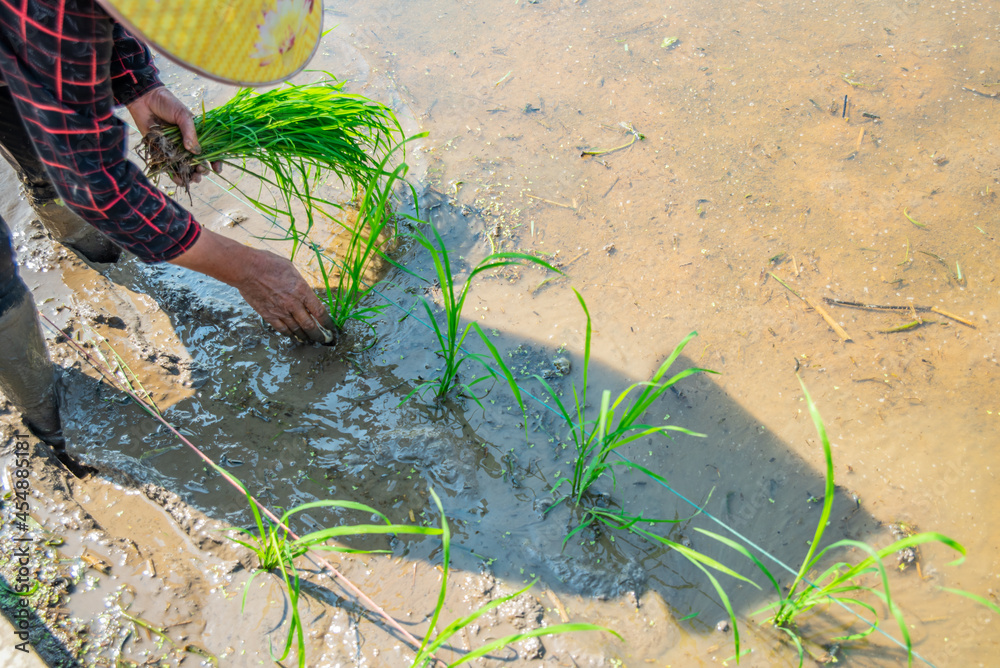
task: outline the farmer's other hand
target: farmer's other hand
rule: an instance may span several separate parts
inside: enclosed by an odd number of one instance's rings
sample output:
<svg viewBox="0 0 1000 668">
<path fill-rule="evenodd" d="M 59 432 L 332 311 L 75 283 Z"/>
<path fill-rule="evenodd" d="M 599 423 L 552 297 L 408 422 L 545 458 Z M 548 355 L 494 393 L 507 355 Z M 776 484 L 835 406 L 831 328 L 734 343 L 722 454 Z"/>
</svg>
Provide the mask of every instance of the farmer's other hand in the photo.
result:
<svg viewBox="0 0 1000 668">
<path fill-rule="evenodd" d="M 290 261 L 266 250 L 256 250 L 203 228 L 199 239 L 189 250 L 171 262 L 209 275 L 237 288 L 245 300 L 270 325 L 280 333 L 303 340 L 329 344 L 334 341 L 334 326 L 327 310 Z"/>
<path fill-rule="evenodd" d="M 192 112 L 165 87 L 160 86 L 151 90 L 131 103 L 127 107 L 140 133 L 145 136 L 154 125 L 175 125 L 179 127 L 185 149 L 194 154 L 201 154 L 201 147 L 197 138 Z M 201 175 L 208 171 L 204 165 L 198 165 L 195 173 L 191 180 L 196 183 L 201 180 Z M 221 171 L 221 162 L 213 162 L 211 167 L 217 174 Z M 175 183 L 181 184 L 175 179 Z"/>
</svg>

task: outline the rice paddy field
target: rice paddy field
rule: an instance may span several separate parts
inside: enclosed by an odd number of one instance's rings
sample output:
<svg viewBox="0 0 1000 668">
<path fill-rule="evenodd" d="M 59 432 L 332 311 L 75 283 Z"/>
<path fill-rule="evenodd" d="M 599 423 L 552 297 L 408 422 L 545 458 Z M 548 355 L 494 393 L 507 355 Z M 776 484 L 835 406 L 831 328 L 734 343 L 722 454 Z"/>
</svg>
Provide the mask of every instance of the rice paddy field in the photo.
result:
<svg viewBox="0 0 1000 668">
<path fill-rule="evenodd" d="M 521 639 L 471 665 L 634 666 L 895 666 L 911 664 L 947 667 L 996 665 L 998 613 L 1000 389 L 998 383 L 1000 224 L 1000 8 L 989 2 L 922 0 L 907 2 L 633 2 L 547 0 L 391 2 L 326 2 L 327 34 L 301 84 L 337 76 L 347 91 L 387 105 L 407 137 L 405 180 L 394 202 L 402 235 L 368 271 L 370 320 L 348 323 L 336 347 L 303 346 L 266 332 L 234 291 L 175 269 L 124 262 L 101 275 L 43 247 L 25 223 L 18 238 L 27 281 L 56 325 L 109 342 L 173 425 L 277 513 L 323 498 L 367 504 L 397 523 L 440 528 L 435 491 L 451 530 L 449 587 L 437 629 L 535 581 L 533 588 L 467 624 L 437 650 L 448 663 L 502 636 L 563 624 L 595 624 L 612 629 Z M 86 665 L 166 656 L 178 666 L 212 663 L 182 646 L 196 642 L 221 665 L 268 665 L 284 645 L 292 610 L 279 575 L 255 577 L 245 612 L 236 608 L 253 561 L 204 536 L 203 526 L 253 527 L 246 499 L 136 406 L 116 398 L 72 352 L 51 344 L 64 374 L 70 447 L 111 482 L 110 491 L 68 486 L 106 531 L 130 534 L 107 509 L 145 484 L 178 496 L 161 507 L 186 507 L 180 539 L 136 536 L 140 552 L 158 563 L 177 551 L 191 580 L 160 586 L 113 541 L 95 547 L 112 565 L 103 582 L 63 603 L 76 617 L 100 619 L 109 641 L 70 651 Z M 301 597 L 303 643 L 283 665 L 408 667 L 415 649 L 337 584 L 313 574 Z M 444 573 L 440 536 L 363 537 L 347 544 L 388 554 L 335 556 L 336 565 L 411 634 L 427 634 Z M 613 431 L 596 416 L 634 383 L 650 380 L 690 333 L 663 379 L 699 367 L 666 388 L 634 420 L 652 430 L 619 446 L 587 493 L 575 494 L 577 438 Z M 845 607 L 824 600 L 781 628 L 765 622 L 809 555 L 837 541 L 847 541 L 802 573 L 809 581 L 922 531 L 949 538 L 885 553 L 885 572 L 854 573 L 842 595 L 863 602 Z M 235 193 L 218 177 L 176 193 L 208 228 L 289 254 L 288 235 L 247 202 L 260 187 L 250 178 Z M 469 280 L 458 331 L 474 323 L 465 346 L 497 373 L 468 358 L 444 401 L 434 397 L 444 363 L 432 321 Z M 164 81 L 192 109 L 218 107 L 236 92 L 161 61 Z M 183 640 L 167 645 L 125 618 L 103 619 L 104 594 L 127 585 L 135 594 L 132 615 L 165 632 L 191 618 Z M 346 243 L 340 225 L 316 212 L 308 238 L 335 258 Z M 300 531 L 370 519 L 327 507 L 299 513 Z M 298 249 L 296 260 L 319 289 L 324 283 L 315 255 Z M 550 267 L 524 260 L 475 273 L 483 258 L 536 256 Z M 345 199 L 336 181 L 317 185 L 317 198 Z M 437 272 L 428 247 L 445 247 L 450 265 Z M 4 218 L 26 220 L 24 204 L 8 198 Z M 200 581 L 199 560 L 219 566 L 217 579 Z M 60 523 L 68 502 L 47 509 L 49 524 Z M 813 421 L 804 387 L 822 418 L 826 440 Z M 617 409 L 617 417 L 649 385 L 639 385 Z M 169 596 L 185 600 L 183 611 L 162 605 Z"/>
</svg>

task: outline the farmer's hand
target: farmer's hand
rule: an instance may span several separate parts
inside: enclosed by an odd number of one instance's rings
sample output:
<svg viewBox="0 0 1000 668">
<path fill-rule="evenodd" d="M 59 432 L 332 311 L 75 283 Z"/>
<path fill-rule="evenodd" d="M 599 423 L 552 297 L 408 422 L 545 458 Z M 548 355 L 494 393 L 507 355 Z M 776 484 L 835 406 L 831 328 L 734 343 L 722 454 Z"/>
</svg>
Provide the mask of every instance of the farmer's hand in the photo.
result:
<svg viewBox="0 0 1000 668">
<path fill-rule="evenodd" d="M 280 333 L 308 341 L 329 344 L 334 341 L 334 326 L 327 310 L 290 261 L 268 251 L 254 249 L 203 228 L 199 239 L 189 250 L 171 262 L 177 265 L 192 269 L 213 277 L 237 288 L 250 306 L 262 316 L 267 323 Z"/>
<path fill-rule="evenodd" d="M 246 301 L 273 327 L 280 333 L 292 336 L 301 340 L 328 344 L 333 342 L 333 325 L 329 313 L 290 261 L 268 251 L 255 251 L 251 248 L 252 254 L 249 261 L 245 279 L 235 284 Z"/>
<path fill-rule="evenodd" d="M 184 146 L 191 154 L 201 154 L 201 148 L 197 139 L 192 112 L 165 87 L 159 86 L 140 97 L 127 106 L 140 133 L 145 136 L 154 125 L 177 125 L 180 129 Z M 199 165 L 191 180 L 196 183 L 201 180 L 201 176 L 209 170 L 203 165 Z M 217 174 L 221 171 L 221 162 L 213 162 L 211 167 Z M 174 178 L 175 183 L 181 184 Z"/>
</svg>

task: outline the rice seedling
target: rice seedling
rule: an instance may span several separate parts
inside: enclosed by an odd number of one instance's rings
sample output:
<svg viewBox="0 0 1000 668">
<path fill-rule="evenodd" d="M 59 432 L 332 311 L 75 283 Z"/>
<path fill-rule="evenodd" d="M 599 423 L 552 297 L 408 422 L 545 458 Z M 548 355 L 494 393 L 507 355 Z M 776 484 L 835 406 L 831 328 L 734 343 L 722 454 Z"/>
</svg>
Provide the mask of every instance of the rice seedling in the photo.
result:
<svg viewBox="0 0 1000 668">
<path fill-rule="evenodd" d="M 280 657 L 271 656 L 277 662 L 284 661 L 295 646 L 299 668 L 306 666 L 304 628 L 297 606 L 301 595 L 301 582 L 294 561 L 311 550 L 351 553 L 372 553 L 381 550 L 359 550 L 327 543 L 331 539 L 349 536 L 388 534 L 440 535 L 442 539 L 442 581 L 428 632 L 412 664 L 414 668 L 422 668 L 436 661 L 435 654 L 454 634 L 473 623 L 484 614 L 530 589 L 531 585 L 519 591 L 491 602 L 467 616 L 456 620 L 434 635 L 445 602 L 450 561 L 451 536 L 446 516 L 437 493 L 431 488 L 430 494 L 438 509 L 442 528 L 392 524 L 383 514 L 364 504 L 346 501 L 324 500 L 303 504 L 287 511 L 280 519 L 284 526 L 295 513 L 318 508 L 337 508 L 362 512 L 380 518 L 385 523 L 371 524 L 351 524 L 314 531 L 292 540 L 284 530 L 266 522 L 248 494 L 257 532 L 241 528 L 230 529 L 235 535 L 227 538 L 253 551 L 260 563 L 244 587 L 244 606 L 250 586 L 257 575 L 267 571 L 279 571 L 287 589 L 291 611 L 291 618 L 283 652 Z M 594 630 L 606 631 L 620 638 L 616 632 L 597 625 L 584 623 L 566 623 L 537 629 L 500 638 L 470 652 L 448 665 L 457 666 L 527 638 L 577 631 Z"/>
<path fill-rule="evenodd" d="M 726 590 L 712 571 L 728 575 L 758 589 L 761 587 L 748 578 L 710 557 L 682 544 L 643 528 L 640 523 L 654 524 L 686 522 L 695 516 L 677 520 L 652 520 L 640 515 L 628 516 L 623 510 L 616 512 L 594 507 L 586 509 L 584 521 L 570 535 L 574 534 L 593 523 L 597 522 L 612 529 L 628 531 L 652 542 L 656 542 L 671 548 L 702 572 L 710 581 L 729 617 L 734 636 L 735 657 L 738 664 L 740 655 L 740 637 L 736 614 Z M 660 477 L 641 467 L 636 467 L 655 478 Z M 694 515 L 701 513 L 700 508 Z"/>
<path fill-rule="evenodd" d="M 119 603 L 118 611 L 121 618 L 126 620 L 136 629 L 142 629 L 151 636 L 156 636 L 161 646 L 165 643 L 170 645 L 174 651 L 182 656 L 188 654 L 200 657 L 213 666 L 218 666 L 219 662 L 217 657 L 198 645 L 189 642 L 181 644 L 169 636 L 169 627 L 159 627 L 140 617 L 131 615 Z M 119 658 L 115 665 L 122 666 L 128 664 Z"/>
<path fill-rule="evenodd" d="M 615 467 L 637 468 L 650 475 L 651 473 L 633 463 L 622 460 L 609 461 L 609 457 L 617 448 L 650 435 L 659 434 L 669 437 L 669 431 L 695 436 L 704 436 L 675 425 L 652 425 L 638 422 L 656 400 L 679 381 L 698 372 L 717 373 L 710 370 L 698 368 L 688 368 L 664 380 L 664 376 L 696 332 L 689 334 L 671 353 L 649 380 L 632 384 L 611 401 L 611 391 L 603 390 L 600 408 L 596 415 L 588 414 L 587 398 L 592 329 L 591 317 L 581 293 L 573 289 L 586 317 L 586 326 L 582 383 L 579 390 L 575 383 L 572 388 L 574 403 L 572 410 L 565 405 L 560 396 L 544 378 L 534 375 L 554 403 L 568 430 L 568 436 L 575 448 L 572 475 L 555 481 L 554 490 L 568 484 L 570 490 L 558 499 L 557 504 L 568 500 L 579 506 L 595 483 L 607 473 L 615 478 Z M 641 390 L 635 398 L 630 397 L 634 390 Z"/>
<path fill-rule="evenodd" d="M 448 251 L 437 229 L 432 224 L 427 226 L 433 231 L 434 239 L 430 239 L 419 228 L 410 236 L 431 255 L 441 292 L 443 317 L 439 317 L 429 301 L 423 297 L 421 302 L 439 345 L 437 353 L 443 361 L 443 367 L 437 378 L 420 383 L 404 398 L 404 402 L 415 394 L 420 394 L 433 387 L 435 399 L 441 401 L 457 386 L 479 403 L 472 387 L 482 381 L 503 375 L 520 403 L 520 393 L 509 370 L 478 324 L 471 322 L 463 328 L 461 322 L 462 312 L 474 278 L 479 274 L 506 266 L 532 263 L 559 274 L 558 269 L 542 259 L 525 253 L 513 252 L 500 252 L 489 254 L 471 268 L 467 277 L 460 287 L 456 283 Z M 492 368 L 484 355 L 464 351 L 463 346 L 468 335 L 474 329 L 486 344 L 493 358 L 499 365 L 499 372 Z M 459 380 L 459 372 L 462 365 L 470 359 L 480 362 L 489 374 L 464 383 Z"/>
<path fill-rule="evenodd" d="M 293 231 L 292 238 L 297 241 L 293 204 L 298 203 L 304 207 L 308 221 L 306 232 L 312 227 L 314 209 L 340 208 L 340 204 L 326 200 L 316 193 L 314 186 L 325 172 L 332 172 L 350 191 L 353 200 L 370 177 L 384 173 L 382 157 L 392 151 L 403 131 L 391 110 L 362 96 L 343 92 L 343 84 L 331 76 L 327 80 L 301 85 L 289 84 L 262 92 L 242 88 L 229 102 L 196 116 L 195 125 L 202 152 L 195 156 L 182 147 L 179 128 L 172 126 L 153 128 L 143 139 L 140 151 L 150 176 L 169 174 L 187 187 L 200 164 L 222 162 L 258 179 L 261 187 L 271 186 L 277 190 L 283 202 L 270 203 L 242 192 L 250 202 L 267 214 L 288 216 Z"/>
<path fill-rule="evenodd" d="M 247 496 L 257 529 L 256 533 L 244 528 L 233 528 L 228 538 L 252 551 L 258 558 L 258 566 L 245 585 L 243 601 L 244 605 L 251 584 L 259 573 L 278 571 L 287 588 L 291 612 L 291 617 L 283 651 L 280 657 L 271 657 L 277 662 L 284 661 L 291 653 L 293 646 L 297 649 L 298 667 L 304 668 L 306 660 L 304 629 L 299 612 L 299 600 L 301 593 L 301 583 L 295 560 L 312 550 L 348 553 L 369 552 L 374 550 L 359 550 L 328 543 L 332 539 L 350 536 L 390 534 L 442 535 L 442 529 L 392 523 L 381 513 L 366 505 L 348 501 L 324 500 L 302 504 L 285 512 L 281 518 L 281 525 L 287 527 L 292 516 L 306 510 L 320 508 L 337 508 L 362 512 L 379 518 L 385 523 L 373 524 L 350 524 L 313 531 L 293 540 L 283 528 L 265 522 L 254 500 L 242 485 L 228 471 L 218 470 L 239 484 Z"/>
<path fill-rule="evenodd" d="M 1000 616 L 1000 606 L 984 597 L 962 590 L 951 588 L 942 587 L 941 590 L 967 598 L 985 607 Z"/>
<path fill-rule="evenodd" d="M 663 393 L 682 379 L 699 372 L 716 373 L 710 370 L 694 367 L 686 369 L 664 380 L 664 376 L 696 333 L 692 332 L 678 345 L 648 380 L 632 384 L 611 401 L 611 392 L 604 389 L 599 410 L 596 415 L 588 414 L 587 398 L 592 329 L 591 317 L 582 294 L 574 290 L 586 318 L 582 385 L 579 389 L 573 384 L 574 405 L 572 412 L 563 402 L 558 392 L 541 376 L 535 375 L 555 405 L 565 424 L 576 450 L 572 475 L 558 479 L 553 487 L 554 491 L 567 484 L 569 488 L 548 510 L 566 501 L 583 512 L 581 522 L 569 531 L 563 542 L 564 547 L 572 537 L 596 523 L 614 530 L 628 531 L 643 538 L 672 548 L 707 576 L 730 617 L 738 657 L 740 642 L 735 613 L 725 590 L 712 571 L 725 574 L 757 588 L 756 583 L 710 557 L 682 544 L 643 528 L 640 523 L 654 524 L 686 522 L 696 516 L 674 520 L 652 519 L 639 515 L 627 515 L 623 508 L 617 512 L 587 502 L 591 488 L 607 473 L 615 483 L 615 466 L 630 468 L 662 482 L 666 482 L 662 477 L 642 465 L 623 459 L 609 461 L 609 456 L 622 446 L 647 436 L 659 434 L 669 437 L 671 431 L 696 436 L 704 436 L 676 425 L 652 425 L 638 422 Z M 636 397 L 630 397 L 635 390 L 641 390 Z"/>
<path fill-rule="evenodd" d="M 349 320 L 366 321 L 382 312 L 389 304 L 361 306 L 361 302 L 374 287 L 365 282 L 366 273 L 374 260 L 379 257 L 385 258 L 385 252 L 397 236 L 396 218 L 391 209 L 391 201 L 396 184 L 404 181 L 409 167 L 403 162 L 388 172 L 388 163 L 395 152 L 403 146 L 405 142 L 388 152 L 367 180 L 364 191 L 359 197 L 354 225 L 345 225 L 350 237 L 342 254 L 336 261 L 328 259 L 324 250 L 314 243 L 308 243 L 316 257 L 325 287 L 326 302 L 335 326 L 342 330 Z M 330 279 L 330 267 L 335 263 L 338 270 L 334 286 Z M 409 186 L 415 204 L 418 197 L 413 187 Z"/>
<path fill-rule="evenodd" d="M 768 613 L 763 623 L 771 624 L 783 633 L 797 649 L 802 667 L 806 650 L 798 620 L 816 607 L 838 603 L 850 609 L 865 621 L 865 629 L 832 639 L 837 643 L 852 642 L 866 637 L 878 628 L 879 615 L 874 603 L 862 599 L 868 596 L 883 604 L 896 622 L 907 651 L 908 665 L 912 665 L 912 641 L 901 610 L 893 601 L 884 560 L 896 552 L 928 543 L 939 543 L 961 554 L 951 565 L 964 561 L 965 548 L 952 539 L 937 532 L 926 532 L 909 535 L 880 550 L 858 540 L 840 540 L 820 549 L 831 513 L 835 491 L 834 471 L 831 447 L 822 419 L 804 383 L 799 379 L 811 417 L 819 435 L 825 458 L 825 494 L 822 512 L 809 548 L 791 585 L 784 591 L 777 579 L 764 564 L 743 545 L 730 539 L 700 528 L 695 530 L 728 546 L 751 561 L 774 588 L 778 599 L 752 614 Z M 856 564 L 838 560 L 814 577 L 809 575 L 828 556 L 843 548 L 853 548 L 868 555 Z M 866 577 L 877 576 L 875 585 L 864 584 Z M 863 618 L 861 612 L 871 613 L 872 619 Z"/>
<path fill-rule="evenodd" d="M 457 633 L 472 624 L 483 615 L 528 591 L 535 583 L 534 581 L 520 590 L 497 599 L 479 608 L 468 615 L 455 620 L 437 633 L 436 628 L 444 607 L 447 590 L 450 559 L 451 536 L 447 521 L 438 496 L 431 489 L 431 494 L 441 516 L 442 556 L 442 578 L 437 600 L 430 622 L 429 629 L 410 668 L 424 668 L 433 665 L 435 652 Z M 458 659 L 448 664 L 449 668 L 473 661 L 516 642 L 531 638 L 581 631 L 603 631 L 609 633 L 622 640 L 621 636 L 615 631 L 599 625 L 587 623 L 563 623 L 509 635 L 493 640 L 464 654 Z"/>
</svg>

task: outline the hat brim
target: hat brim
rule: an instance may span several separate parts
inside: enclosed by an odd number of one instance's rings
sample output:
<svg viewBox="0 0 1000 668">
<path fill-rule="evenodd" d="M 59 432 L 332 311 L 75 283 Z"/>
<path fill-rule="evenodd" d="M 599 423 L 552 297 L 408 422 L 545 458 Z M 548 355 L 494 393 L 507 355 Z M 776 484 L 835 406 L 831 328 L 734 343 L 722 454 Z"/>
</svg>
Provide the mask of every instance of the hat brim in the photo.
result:
<svg viewBox="0 0 1000 668">
<path fill-rule="evenodd" d="M 181 0 L 96 0 L 114 19 L 172 61 L 203 76 L 223 83 L 257 87 L 277 84 L 300 72 L 314 55 L 322 35 L 323 0 L 200 0 L 196 2 Z"/>
</svg>

